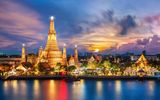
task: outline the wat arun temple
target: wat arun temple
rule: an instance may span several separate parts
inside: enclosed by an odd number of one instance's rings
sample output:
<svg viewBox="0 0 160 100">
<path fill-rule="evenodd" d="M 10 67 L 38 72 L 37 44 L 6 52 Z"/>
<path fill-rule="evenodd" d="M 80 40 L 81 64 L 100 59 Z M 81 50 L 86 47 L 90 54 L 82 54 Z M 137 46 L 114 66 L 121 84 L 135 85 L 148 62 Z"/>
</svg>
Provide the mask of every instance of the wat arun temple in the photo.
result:
<svg viewBox="0 0 160 100">
<path fill-rule="evenodd" d="M 8 74 L 7 76 L 11 76 L 16 74 L 20 71 L 25 74 L 28 73 L 32 73 L 32 71 L 35 75 L 39 75 L 39 73 L 44 74 L 43 72 L 51 72 L 51 74 L 53 74 L 52 72 L 57 73 L 62 72 L 66 72 L 70 70 L 70 72 L 75 74 L 79 73 L 79 75 L 106 75 L 110 76 L 111 75 L 115 75 L 134 76 L 144 76 L 146 75 L 153 76 L 155 72 L 157 72 L 158 67 L 154 67 L 150 64 L 149 66 L 149 61 L 158 61 L 157 58 L 154 60 L 152 56 L 147 58 L 145 54 L 142 53 L 141 55 L 136 57 L 135 55 L 130 56 L 130 63 L 128 63 L 129 60 L 124 60 L 125 55 L 120 58 L 112 56 L 104 56 L 97 54 L 93 54 L 85 56 L 78 56 L 78 50 L 77 45 L 75 45 L 74 49 L 74 53 L 73 57 L 72 54 L 68 59 L 67 54 L 66 45 L 65 43 L 62 51 L 58 48 L 56 33 L 54 22 L 54 16 L 50 17 L 50 22 L 49 27 L 48 36 L 45 47 L 44 48 L 41 46 L 38 51 L 38 55 L 33 55 L 26 54 L 25 44 L 22 45 L 21 59 L 20 57 L 18 62 L 17 59 L 13 64 L 12 68 L 10 68 Z M 127 64 L 125 67 L 125 63 Z M 23 74 L 18 74 L 21 75 Z"/>
<path fill-rule="evenodd" d="M 52 66 L 56 66 L 57 63 L 62 63 L 62 53 L 59 49 L 57 42 L 56 35 L 56 33 L 54 25 L 54 17 L 51 17 L 50 21 L 50 25 L 48 35 L 47 43 L 44 51 L 44 55 L 43 55 L 46 60 L 47 60 L 49 65 Z"/>
<path fill-rule="evenodd" d="M 37 64 L 41 62 L 47 62 L 50 67 L 52 68 L 56 66 L 58 64 L 60 64 L 66 66 L 67 64 L 67 59 L 66 48 L 64 44 L 63 53 L 62 52 L 59 48 L 57 42 L 56 32 L 54 22 L 54 18 L 52 15 L 50 18 L 50 24 L 48 34 L 48 36 L 45 48 L 44 51 L 42 47 L 39 48 L 38 55 L 37 63 L 35 64 Z M 75 58 L 74 56 L 75 60 L 74 58 L 75 65 L 78 65 L 78 53 L 77 46 L 75 46 L 75 56 L 74 54 Z M 76 62 L 77 60 L 77 64 Z"/>
</svg>

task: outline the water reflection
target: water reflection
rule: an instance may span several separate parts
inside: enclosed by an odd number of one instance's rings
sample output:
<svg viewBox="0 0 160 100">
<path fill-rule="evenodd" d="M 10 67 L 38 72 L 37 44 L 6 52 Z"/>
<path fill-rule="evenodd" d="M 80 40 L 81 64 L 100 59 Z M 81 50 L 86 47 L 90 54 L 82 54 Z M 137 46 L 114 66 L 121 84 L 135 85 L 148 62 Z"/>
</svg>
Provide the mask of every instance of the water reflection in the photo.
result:
<svg viewBox="0 0 160 100">
<path fill-rule="evenodd" d="M 119 80 L 115 81 L 115 91 L 117 95 L 120 95 L 121 93 L 121 82 L 122 81 Z"/>
<path fill-rule="evenodd" d="M 13 81 L 8 81 L 0 82 L 0 87 L 2 84 L 3 89 L 0 89 L 1 96 L 2 100 L 16 100 L 20 99 L 29 100 L 41 100 L 39 99 L 46 100 L 104 100 L 108 99 L 109 100 L 114 99 L 118 100 L 123 99 L 121 100 L 135 99 L 139 99 L 143 100 L 148 99 L 155 99 L 159 98 L 160 90 L 159 82 L 153 81 L 145 81 L 141 82 L 135 81 L 123 81 L 119 80 L 113 81 L 106 81 L 86 80 L 82 80 L 78 82 L 68 82 L 61 80 L 32 80 L 28 81 L 22 80 L 11 80 Z"/>
<path fill-rule="evenodd" d="M 13 80 L 12 82 L 11 80 L 11 84 L 13 87 L 13 92 L 15 96 L 18 92 L 18 85 L 17 80 Z"/>
<path fill-rule="evenodd" d="M 9 82 L 5 81 L 4 80 L 3 87 L 5 94 L 7 94 L 8 88 L 9 88 L 8 83 Z"/>
<path fill-rule="evenodd" d="M 22 80 L 24 81 L 20 81 L 19 84 L 16 84 L 20 86 L 20 88 L 18 90 L 22 89 L 21 90 L 20 94 L 21 92 L 21 96 L 22 95 L 24 96 L 22 97 L 27 96 L 26 93 L 27 90 L 25 89 L 27 88 L 26 84 L 27 86 L 26 81 Z"/>
<path fill-rule="evenodd" d="M 103 96 L 102 95 L 102 81 L 97 81 L 96 86 L 97 92 L 99 97 Z"/>
<path fill-rule="evenodd" d="M 148 88 L 148 94 L 151 96 L 155 95 L 154 94 L 154 92 L 155 82 L 153 81 L 148 81 L 148 86 L 147 84 Z"/>
<path fill-rule="evenodd" d="M 80 80 L 82 81 L 77 82 L 79 81 L 71 83 L 72 85 L 72 89 L 71 87 L 72 92 L 71 95 L 73 95 L 73 99 L 76 100 L 74 99 L 78 100 L 82 100 L 85 94 L 85 89 L 84 80 Z"/>
<path fill-rule="evenodd" d="M 116 100 L 120 100 L 121 96 L 120 97 L 121 93 L 121 88 L 122 90 L 121 85 L 121 81 L 120 80 L 116 80 L 115 83 L 115 96 Z"/>
<path fill-rule="evenodd" d="M 59 100 L 68 100 L 68 90 L 67 83 L 65 81 L 61 81 L 60 84 L 59 91 L 60 89 L 59 93 L 58 98 L 59 96 Z"/>
<path fill-rule="evenodd" d="M 40 84 L 38 80 L 34 80 L 33 85 L 33 90 L 35 92 L 33 92 L 36 99 L 39 95 L 40 93 Z"/>
</svg>

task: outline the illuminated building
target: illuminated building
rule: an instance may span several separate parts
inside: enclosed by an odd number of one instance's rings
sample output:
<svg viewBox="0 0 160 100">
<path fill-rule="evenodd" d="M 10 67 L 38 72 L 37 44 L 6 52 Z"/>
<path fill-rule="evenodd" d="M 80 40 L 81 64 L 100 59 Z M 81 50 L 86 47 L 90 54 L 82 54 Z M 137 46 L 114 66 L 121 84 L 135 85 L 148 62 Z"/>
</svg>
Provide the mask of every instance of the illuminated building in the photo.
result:
<svg viewBox="0 0 160 100">
<path fill-rule="evenodd" d="M 17 70 L 26 71 L 26 68 L 22 65 L 24 64 L 21 64 L 17 66 L 16 69 Z"/>
<path fill-rule="evenodd" d="M 66 44 L 64 44 L 63 50 L 62 61 L 62 65 L 67 66 L 67 59 L 66 48 Z"/>
<path fill-rule="evenodd" d="M 71 55 L 70 59 L 69 60 L 69 66 L 75 66 L 75 60 L 73 56 Z"/>
<path fill-rule="evenodd" d="M 94 56 L 93 55 L 89 58 L 91 59 L 88 59 L 88 67 L 86 68 L 91 69 L 96 69 L 96 60 Z"/>
<path fill-rule="evenodd" d="M 147 60 L 143 53 L 141 55 L 135 63 L 135 64 L 132 65 L 132 67 L 129 67 L 125 69 L 124 74 L 127 75 L 136 75 L 140 76 L 149 75 L 154 75 L 154 72 L 159 71 L 157 69 L 150 66 L 149 65 Z"/>
<path fill-rule="evenodd" d="M 76 67 L 80 67 L 79 66 L 78 53 L 77 45 L 75 45 L 74 52 L 74 59 Z"/>
<path fill-rule="evenodd" d="M 37 59 L 37 55 L 33 54 L 28 54 L 27 57 L 27 62 L 32 63 L 30 64 L 35 64 L 37 62 L 35 62 Z"/>
<path fill-rule="evenodd" d="M 25 44 L 22 44 L 22 49 L 21 58 L 21 62 L 26 62 L 26 53 L 25 48 Z"/>
<path fill-rule="evenodd" d="M 38 51 L 38 57 L 40 58 L 42 55 L 43 49 L 41 45 Z"/>
<path fill-rule="evenodd" d="M 55 67 L 57 63 L 62 63 L 62 53 L 59 49 L 57 44 L 56 33 L 54 26 L 54 19 L 53 15 L 50 19 L 50 25 L 48 34 L 48 38 L 44 52 L 44 56 L 50 66 L 51 67 Z"/>
<path fill-rule="evenodd" d="M 140 69 L 146 70 L 147 68 L 148 62 L 144 55 L 145 54 L 141 54 L 141 55 L 137 61 L 136 60 L 136 64 L 139 70 Z"/>
</svg>

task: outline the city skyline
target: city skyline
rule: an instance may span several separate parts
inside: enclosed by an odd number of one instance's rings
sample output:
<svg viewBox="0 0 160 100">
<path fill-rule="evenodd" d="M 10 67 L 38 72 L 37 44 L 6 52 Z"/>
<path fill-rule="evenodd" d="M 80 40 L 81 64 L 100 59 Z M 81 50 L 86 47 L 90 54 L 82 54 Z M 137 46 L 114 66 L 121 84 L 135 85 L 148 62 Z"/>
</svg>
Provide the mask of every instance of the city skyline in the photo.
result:
<svg viewBox="0 0 160 100">
<path fill-rule="evenodd" d="M 159 53 L 160 49 L 159 43 L 160 27 L 160 16 L 159 5 L 160 1 L 156 0 L 149 1 L 143 0 L 137 2 L 134 0 L 118 0 L 120 1 L 112 0 L 96 0 L 91 2 L 87 0 L 76 1 L 72 0 L 65 2 L 65 0 L 57 1 L 50 0 L 46 1 L 42 0 L 34 0 L 36 1 L 28 0 L 5 0 L 0 3 L 0 38 L 1 39 L 0 46 L 0 52 L 4 52 L 10 53 L 10 51 L 20 52 L 21 50 L 22 43 L 25 43 L 29 52 L 37 52 L 39 47 L 42 45 L 44 49 L 48 33 L 49 26 L 48 28 L 49 17 L 53 15 L 55 18 L 55 25 L 57 33 L 58 43 L 61 49 L 63 48 L 63 43 L 67 44 L 67 52 L 73 52 L 74 45 L 78 45 L 80 51 L 103 51 L 106 53 L 123 53 L 127 52 L 140 53 L 144 50 L 146 50 L 148 54 L 155 54 Z M 147 8 L 143 7 L 147 5 Z"/>
</svg>

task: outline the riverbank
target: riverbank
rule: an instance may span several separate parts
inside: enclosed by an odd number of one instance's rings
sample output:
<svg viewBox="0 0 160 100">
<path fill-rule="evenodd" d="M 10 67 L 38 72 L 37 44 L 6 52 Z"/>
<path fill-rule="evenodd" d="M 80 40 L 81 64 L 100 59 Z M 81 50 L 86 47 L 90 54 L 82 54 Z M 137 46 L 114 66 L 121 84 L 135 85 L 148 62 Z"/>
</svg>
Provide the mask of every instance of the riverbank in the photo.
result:
<svg viewBox="0 0 160 100">
<path fill-rule="evenodd" d="M 142 77 L 134 76 L 78 76 L 78 78 L 82 79 L 97 80 L 157 80 L 158 78 L 154 76 L 146 76 Z M 66 78 L 67 77 L 69 76 L 65 76 L 55 75 L 53 76 L 11 76 L 6 79 L 5 79 L 2 77 L 0 77 L 1 80 L 35 80 L 33 79 L 44 80 L 50 79 L 57 80 L 61 80 Z"/>
</svg>

